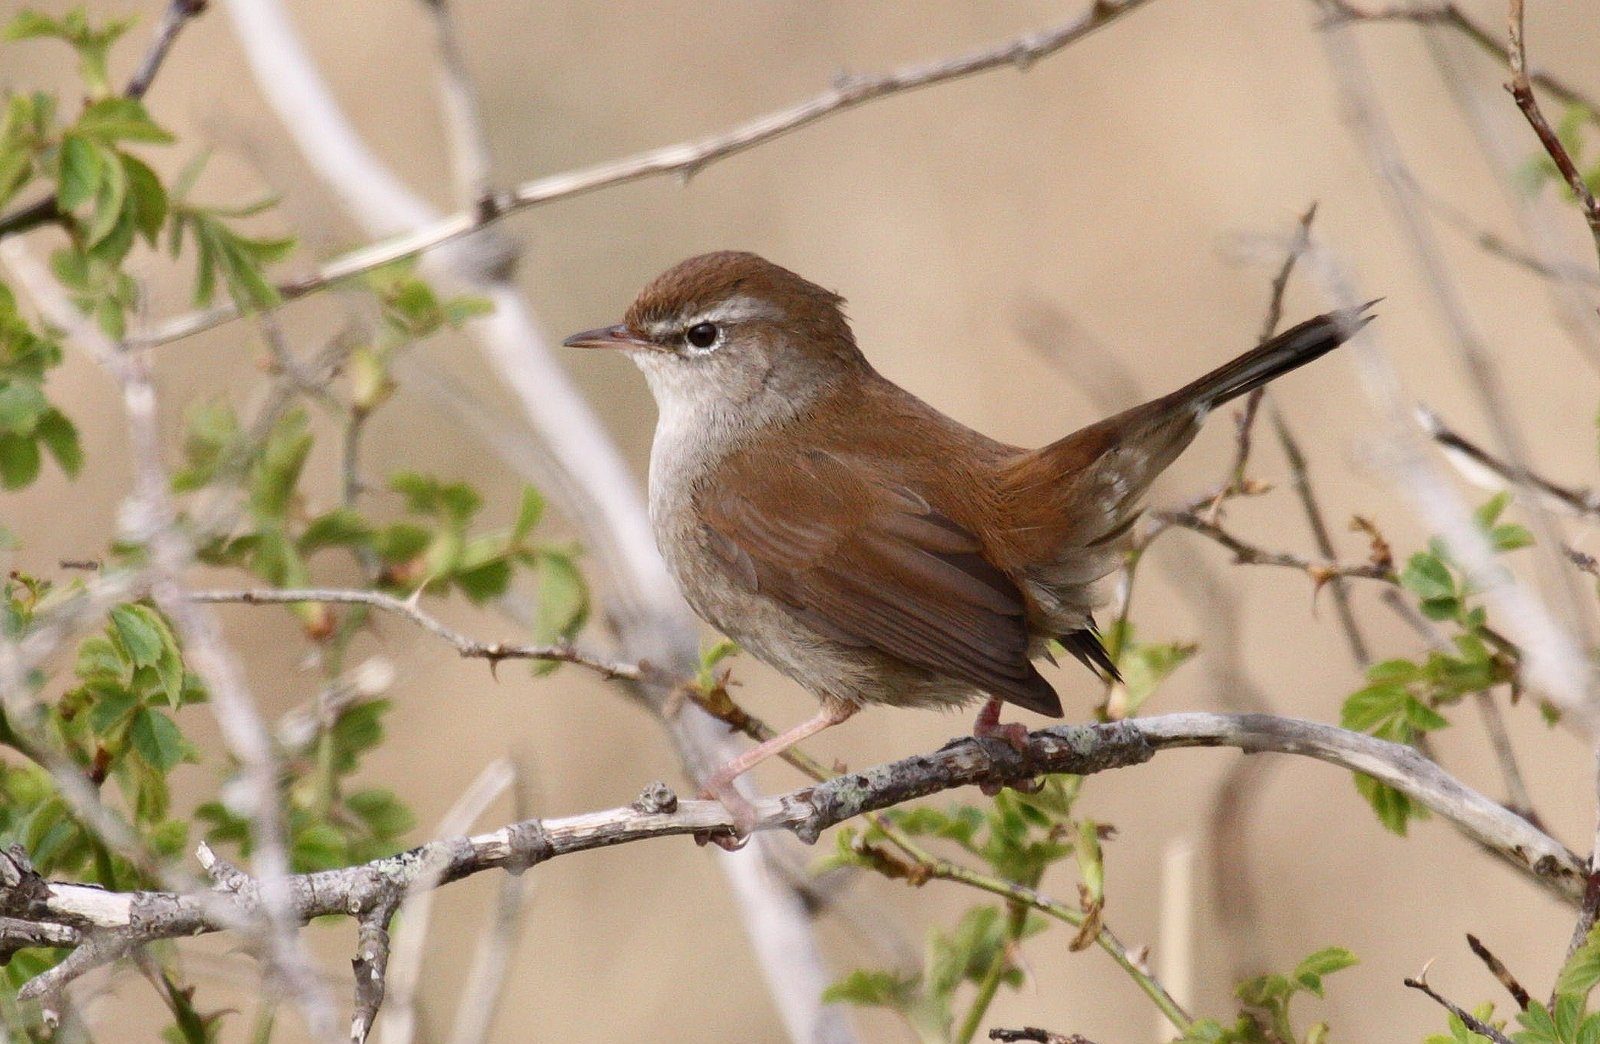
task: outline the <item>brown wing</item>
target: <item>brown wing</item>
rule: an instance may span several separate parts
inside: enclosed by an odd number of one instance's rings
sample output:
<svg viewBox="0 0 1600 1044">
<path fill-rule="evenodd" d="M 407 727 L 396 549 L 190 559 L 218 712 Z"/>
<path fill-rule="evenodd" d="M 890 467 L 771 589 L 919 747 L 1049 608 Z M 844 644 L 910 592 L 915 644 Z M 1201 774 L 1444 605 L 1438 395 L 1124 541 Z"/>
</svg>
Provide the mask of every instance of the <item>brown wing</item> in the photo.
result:
<svg viewBox="0 0 1600 1044">
<path fill-rule="evenodd" d="M 1055 717 L 1062 713 L 1058 697 L 1030 662 L 1025 600 L 1013 581 L 984 557 L 980 541 L 875 462 L 815 450 L 798 453 L 790 466 L 778 469 L 756 465 L 740 454 L 728 459 L 695 499 L 711 550 L 727 563 L 730 576 L 785 604 L 802 623 L 827 637 L 862 648 L 871 648 L 916 667 L 958 680 L 1023 707 Z"/>
</svg>

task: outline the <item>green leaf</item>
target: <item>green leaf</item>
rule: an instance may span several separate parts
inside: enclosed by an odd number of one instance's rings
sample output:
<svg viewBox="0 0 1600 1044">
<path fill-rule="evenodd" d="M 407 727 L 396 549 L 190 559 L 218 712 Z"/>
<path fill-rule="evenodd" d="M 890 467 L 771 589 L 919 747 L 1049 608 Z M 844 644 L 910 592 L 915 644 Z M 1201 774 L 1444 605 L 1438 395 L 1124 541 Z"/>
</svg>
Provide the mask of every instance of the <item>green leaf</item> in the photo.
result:
<svg viewBox="0 0 1600 1044">
<path fill-rule="evenodd" d="M 909 981 L 884 971 L 858 969 L 828 987 L 821 996 L 824 1003 L 846 1003 L 861 1006 L 879 1006 L 897 1008 L 903 1004 L 909 992 L 915 988 L 914 981 Z"/>
<path fill-rule="evenodd" d="M 41 461 L 38 445 L 31 437 L 0 432 L 0 486 L 6 489 L 17 489 L 28 485 L 37 477 Z"/>
<path fill-rule="evenodd" d="M 536 629 L 540 642 L 570 638 L 583 626 L 589 611 L 588 590 L 572 556 L 546 549 L 539 556 L 537 562 L 538 594 L 539 602 L 536 614 Z"/>
<path fill-rule="evenodd" d="M 1446 564 L 1435 553 L 1419 552 L 1412 555 L 1400 578 L 1401 584 L 1424 601 L 1436 601 L 1455 598 L 1457 593 L 1455 581 Z"/>
<path fill-rule="evenodd" d="M 1587 998 L 1596 985 L 1600 983 L 1600 926 L 1591 929 L 1583 944 L 1578 947 L 1567 961 L 1559 974 L 1555 988 L 1557 994 L 1573 994 Z"/>
<path fill-rule="evenodd" d="M 164 644 L 163 627 L 158 626 L 153 609 L 136 604 L 125 604 L 112 607 L 109 613 L 115 632 L 130 660 L 135 666 L 154 666 L 162 655 Z"/>
<path fill-rule="evenodd" d="M 396 797 L 392 791 L 385 789 L 367 789 L 350 794 L 346 799 L 347 806 L 366 823 L 367 827 L 377 836 L 387 838 L 397 837 L 409 831 L 415 825 L 415 816 Z"/>
<path fill-rule="evenodd" d="M 51 408 L 42 391 L 35 384 L 26 382 L 6 382 L 0 385 L 0 431 L 23 436 L 31 435 Z"/>
<path fill-rule="evenodd" d="M 96 735 L 104 737 L 113 732 L 136 709 L 141 705 L 139 698 L 133 693 L 126 690 L 118 690 L 99 698 L 90 709 L 89 718 L 90 728 Z"/>
<path fill-rule="evenodd" d="M 513 549 L 521 548 L 537 526 L 543 516 L 545 505 L 544 499 L 535 487 L 524 487 L 517 515 L 512 528 L 508 545 Z"/>
<path fill-rule="evenodd" d="M 134 227 L 143 235 L 150 246 L 154 247 L 161 229 L 165 223 L 169 207 L 167 194 L 158 176 L 147 164 L 129 154 L 121 153 L 119 157 L 127 183 L 127 199 Z"/>
<path fill-rule="evenodd" d="M 1364 774 L 1355 774 L 1352 778 L 1359 793 L 1373 808 L 1383 826 L 1403 838 L 1407 833 L 1409 820 L 1427 818 L 1427 809 L 1400 791 Z"/>
<path fill-rule="evenodd" d="M 324 513 L 311 521 L 299 538 L 298 545 L 302 554 L 309 555 L 320 549 L 332 547 L 360 547 L 370 545 L 374 535 L 373 527 L 357 512 L 348 508 L 340 507 Z"/>
<path fill-rule="evenodd" d="M 274 427 L 252 469 L 250 483 L 251 507 L 258 519 L 280 519 L 284 517 L 297 486 L 314 441 L 312 434 L 307 429 L 307 419 L 304 411 L 296 410 L 285 415 Z"/>
<path fill-rule="evenodd" d="M 1322 977 L 1355 965 L 1359 962 L 1354 954 L 1342 947 L 1329 947 L 1309 955 L 1299 963 L 1293 973 L 1293 977 L 1300 986 L 1321 997 L 1323 993 Z"/>
<path fill-rule="evenodd" d="M 89 139 L 70 133 L 64 138 L 60 153 L 57 194 L 60 207 L 68 211 L 74 210 L 94 197 L 104 172 L 100 152 Z"/>
<path fill-rule="evenodd" d="M 458 588 L 475 604 L 480 604 L 504 594 L 508 588 L 512 577 L 511 563 L 504 557 L 498 557 L 455 572 L 453 579 Z"/>
<path fill-rule="evenodd" d="M 1097 903 L 1104 899 L 1104 868 L 1097 824 L 1090 819 L 1080 821 L 1076 848 L 1084 900 L 1088 903 Z"/>
<path fill-rule="evenodd" d="M 86 107 L 75 126 L 75 132 L 107 144 L 124 141 L 164 144 L 174 141 L 173 136 L 153 122 L 141 101 L 123 96 L 101 99 Z"/>
<path fill-rule="evenodd" d="M 169 771 L 184 759 L 186 751 L 185 743 L 177 726 L 165 712 L 151 708 L 143 708 L 134 717 L 130 734 L 135 750 L 153 767 L 163 773 Z"/>
<path fill-rule="evenodd" d="M 68 418 L 57 409 L 51 408 L 40 419 L 34 433 L 39 443 L 45 446 L 62 472 L 70 478 L 76 478 L 82 469 L 83 455 L 76 428 Z"/>
</svg>

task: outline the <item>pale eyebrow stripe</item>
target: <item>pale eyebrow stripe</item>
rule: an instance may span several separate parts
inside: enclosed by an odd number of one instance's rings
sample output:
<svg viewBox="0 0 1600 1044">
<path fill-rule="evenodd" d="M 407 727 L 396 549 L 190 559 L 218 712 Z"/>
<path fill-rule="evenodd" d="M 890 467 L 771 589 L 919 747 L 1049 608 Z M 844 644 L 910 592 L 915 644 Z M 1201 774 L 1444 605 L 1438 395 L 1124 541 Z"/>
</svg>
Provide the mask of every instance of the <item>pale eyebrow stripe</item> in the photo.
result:
<svg viewBox="0 0 1600 1044">
<path fill-rule="evenodd" d="M 687 320 L 684 324 L 686 328 L 698 322 L 731 323 L 761 318 L 777 318 L 778 312 L 770 303 L 751 296 L 739 296 L 730 299 Z"/>
</svg>

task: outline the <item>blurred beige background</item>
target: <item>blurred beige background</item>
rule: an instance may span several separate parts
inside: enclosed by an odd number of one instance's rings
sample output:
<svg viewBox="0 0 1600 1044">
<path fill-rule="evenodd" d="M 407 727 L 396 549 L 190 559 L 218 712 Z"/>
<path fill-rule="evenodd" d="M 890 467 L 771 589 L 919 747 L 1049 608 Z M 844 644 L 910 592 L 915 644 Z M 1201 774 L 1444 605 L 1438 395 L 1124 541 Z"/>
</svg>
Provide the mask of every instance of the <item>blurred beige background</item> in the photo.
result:
<svg viewBox="0 0 1600 1044">
<path fill-rule="evenodd" d="M 1378 332 L 1409 387 L 1471 434 L 1486 433 L 1457 356 L 1342 116 L 1310 4 L 1268 0 L 1160 0 L 1022 75 L 1006 71 L 869 105 L 703 171 L 688 186 L 655 180 L 537 209 L 501 224 L 525 249 L 520 276 L 553 336 L 615 320 L 644 279 L 684 256 L 719 247 L 752 248 L 845 294 L 865 351 L 889 375 L 965 422 L 1017 443 L 1038 444 L 1096 417 L 1095 396 L 1025 343 L 1019 321 L 1040 301 L 1065 311 L 1088 336 L 1069 339 L 1069 365 L 1099 371 L 1102 352 L 1134 370 L 1145 393 L 1163 392 L 1252 343 L 1267 296 L 1268 267 L 1238 263 L 1240 237 L 1285 237 L 1308 202 L 1319 201 L 1318 233 L 1343 256 L 1362 289 L 1387 296 Z M 871 71 L 963 50 L 1076 12 L 1081 3 L 548 3 L 454 0 L 504 183 L 710 132 L 816 91 L 840 70 Z M 1328 1002 L 1303 1002 L 1302 1022 L 1327 1017 L 1341 1041 L 1409 1041 L 1443 1025 L 1442 1013 L 1399 982 L 1434 957 L 1432 982 L 1461 1001 L 1506 1000 L 1462 942 L 1476 932 L 1534 989 L 1546 989 L 1567 943 L 1571 914 L 1433 821 L 1403 841 L 1382 831 L 1343 773 L 1305 760 L 1277 759 L 1261 774 L 1242 853 L 1222 864 L 1223 888 L 1252 890 L 1259 906 L 1246 938 L 1218 926 L 1203 857 L 1193 895 L 1193 1010 L 1227 1015 L 1234 960 L 1259 951 L 1278 969 L 1329 943 L 1352 947 L 1363 964 L 1333 978 Z M 711 851 L 669 840 L 562 859 L 539 868 L 497 1040 L 766 1041 L 782 1035 Z M 649 778 L 676 779 L 677 761 L 654 722 L 603 684 L 571 669 L 542 680 L 505 668 L 499 682 L 393 621 L 366 647 L 400 668 L 390 740 L 363 778 L 401 791 L 428 827 L 489 760 L 513 751 L 535 766 L 539 811 L 559 815 L 627 802 Z M 1220 550 L 1182 532 L 1163 539 L 1141 581 L 1136 622 L 1148 638 L 1213 638 L 1221 588 L 1237 612 L 1242 662 L 1277 711 L 1331 721 L 1357 681 L 1330 610 L 1297 574 L 1231 567 Z M 189 29 L 148 100 L 184 145 L 158 154 L 169 172 L 205 143 L 217 153 L 202 195 L 219 200 L 272 190 L 306 247 L 286 272 L 361 241 L 257 96 L 220 10 Z M 301 31 L 368 141 L 421 192 L 452 206 L 428 24 L 418 4 L 396 0 L 293 3 Z M 1501 369 L 1535 458 L 1549 474 L 1578 484 L 1594 480 L 1597 377 L 1551 319 L 1538 281 L 1442 231 L 1449 260 Z M 1171 949 L 1157 933 L 1163 853 L 1204 839 L 1217 781 L 1239 754 L 1199 750 L 1091 780 L 1081 811 L 1120 830 L 1108 849 L 1108 921 L 1128 943 Z M 0 503 L 27 569 L 51 574 L 58 559 L 95 557 L 112 534 L 124 480 L 121 415 L 107 379 L 74 356 L 53 388 L 85 430 L 89 473 L 70 485 L 55 475 Z M 1515 235 L 1505 195 L 1411 27 L 1374 25 L 1359 35 L 1418 179 L 1488 228 Z M 1370 452 L 1369 411 L 1350 358 L 1336 356 L 1274 387 L 1303 440 L 1345 557 L 1366 553 L 1344 522 L 1355 512 L 1378 520 L 1403 554 L 1424 535 Z M 1031 984 L 1000 996 L 986 1025 L 1043 1025 L 1111 1044 L 1155 1040 L 1155 1012 L 1099 951 L 1071 954 L 1059 929 L 1027 945 Z M 472 435 L 409 386 L 373 426 L 368 471 L 416 468 L 477 479 L 492 491 L 488 518 L 508 516 L 518 484 Z M 1522 706 L 1510 718 L 1538 806 L 1558 836 L 1582 850 L 1592 833 L 1593 774 L 1582 746 Z M 161 350 L 159 372 L 170 427 L 189 401 L 252 392 L 262 348 L 248 325 L 236 324 Z M 428 1025 L 445 1030 L 496 881 L 489 875 L 449 888 L 438 901 L 422 1000 Z M 237 608 L 226 613 L 267 711 L 278 713 L 316 690 L 286 613 Z M 879 709 L 825 736 L 814 749 L 858 766 L 930 749 L 969 726 L 965 719 Z M 566 360 L 643 475 L 654 410 L 639 375 L 621 358 Z M 1597 91 L 1595 3 L 1530 4 L 1530 46 L 1538 61 Z M 951 923 L 975 896 L 945 883 L 919 889 L 863 878 L 850 895 L 919 946 L 926 929 Z M 1288 488 L 1229 510 L 1230 526 L 1269 547 L 1312 548 Z M 191 945 L 202 1006 L 250 1008 L 247 959 L 216 943 Z M 1230 422 L 1221 417 L 1156 491 L 1167 502 L 1216 483 L 1231 456 Z M 1501 791 L 1477 718 L 1464 706 L 1437 746 L 1450 769 L 1493 796 Z M 809 714 L 811 698 L 758 665 L 737 660 L 738 696 L 771 723 Z M 1221 650 L 1205 646 L 1148 710 L 1228 707 L 1213 674 Z M 68 83 L 62 49 L 40 44 L 5 48 L 0 80 L 12 88 Z M 1499 88 L 1504 70 L 1448 39 L 1520 155 L 1535 148 Z M 514 415 L 467 338 L 442 337 L 426 357 Z M 124 1028 L 105 1039 L 153 1038 L 150 990 L 131 976 L 96 1011 Z M 327 295 L 284 311 L 295 345 L 313 349 L 347 319 L 349 304 Z M 115 66 L 130 68 L 161 6 L 156 0 L 91 0 L 96 16 L 141 15 Z M 1380 655 L 1414 653 L 1417 644 L 1360 588 L 1355 603 Z M 821 928 L 838 971 L 886 959 L 847 924 L 832 917 Z M 310 928 L 344 999 L 350 926 Z M 1579 219 L 1550 196 L 1553 226 L 1578 263 L 1593 263 Z M 159 262 L 150 264 L 154 315 L 183 309 L 186 291 Z M 516 637 L 504 618 L 448 606 L 448 619 L 482 638 Z M 1066 704 L 1085 714 L 1099 693 L 1080 670 L 1056 675 Z M 1314 285 L 1297 279 L 1287 298 L 1291 320 L 1325 306 Z M 858 1019 L 865 1040 L 910 1039 L 895 1021 L 875 1014 Z M 1252 473 L 1281 484 L 1284 461 L 1264 437 Z M 314 459 L 314 495 L 335 496 L 334 459 Z M 781 764 L 760 775 L 769 791 L 799 783 Z M 1498 28 L 1499 3 L 1465 5 Z M 214 779 L 206 767 L 186 769 L 197 793 Z M 1071 895 L 1068 869 L 1045 890 Z"/>
</svg>

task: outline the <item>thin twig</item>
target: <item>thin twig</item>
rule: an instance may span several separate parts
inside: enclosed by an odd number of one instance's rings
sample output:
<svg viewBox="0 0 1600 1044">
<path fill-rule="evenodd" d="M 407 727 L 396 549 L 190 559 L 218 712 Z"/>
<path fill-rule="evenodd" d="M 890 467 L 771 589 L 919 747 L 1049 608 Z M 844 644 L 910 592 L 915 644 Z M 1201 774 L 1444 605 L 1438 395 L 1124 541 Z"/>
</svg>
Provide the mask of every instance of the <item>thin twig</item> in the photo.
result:
<svg viewBox="0 0 1600 1044">
<path fill-rule="evenodd" d="M 1331 561 L 1336 554 L 1330 530 L 1311 481 L 1305 454 L 1282 412 L 1274 407 L 1270 415 L 1275 434 L 1289 466 L 1292 486 L 1301 503 L 1319 553 Z M 1370 650 L 1353 610 L 1346 578 L 1342 576 L 1331 576 L 1328 582 L 1341 630 L 1345 636 L 1352 658 L 1359 667 L 1364 668 L 1372 662 Z M 1379 570 L 1388 568 L 1381 563 L 1371 563 Z"/>
<path fill-rule="evenodd" d="M 1559 484 L 1525 467 L 1520 467 L 1495 455 L 1449 426 L 1435 412 L 1420 406 L 1416 413 L 1423 429 L 1467 478 L 1482 485 L 1485 470 L 1493 478 L 1489 488 L 1512 488 L 1527 492 L 1566 513 L 1579 517 L 1600 518 L 1600 493 L 1587 488 Z"/>
<path fill-rule="evenodd" d="M 1320 584 L 1339 577 L 1371 579 L 1393 583 L 1396 579 L 1392 569 L 1373 563 L 1344 563 L 1314 560 L 1295 553 L 1265 549 L 1246 542 L 1220 526 L 1209 521 L 1190 509 L 1175 509 L 1153 512 L 1151 518 L 1159 526 L 1187 529 L 1206 537 L 1231 552 L 1238 564 L 1272 566 L 1292 569 L 1305 573 Z"/>
<path fill-rule="evenodd" d="M 1207 519 L 1214 523 L 1218 521 L 1224 500 L 1244 487 L 1246 470 L 1252 449 L 1254 425 L 1267 389 L 1264 385 L 1249 394 L 1242 411 L 1236 418 L 1236 443 L 1234 460 L 1206 515 Z M 1300 217 L 1295 234 L 1280 266 L 1270 285 L 1269 303 L 1258 337 L 1258 344 L 1263 344 L 1273 336 L 1282 318 L 1284 298 L 1289 280 L 1299 259 L 1310 244 L 1310 231 L 1318 206 L 1313 202 Z"/>
<path fill-rule="evenodd" d="M 513 212 L 643 179 L 665 176 L 691 177 L 707 166 L 828 117 L 880 99 L 1002 68 L 1027 69 L 1151 0 L 1096 0 L 1084 13 L 1054 27 L 1029 32 L 966 54 L 909 66 L 884 74 L 842 76 L 828 89 L 798 104 L 758 117 L 729 130 L 692 142 L 672 145 L 579 170 L 530 180 L 508 191 L 489 193 L 470 209 L 454 213 L 417 230 L 355 250 L 324 265 L 315 275 L 278 285 L 278 292 L 286 301 L 306 296 L 334 283 L 433 248 L 477 230 Z M 239 317 L 237 308 L 227 305 L 171 318 L 132 338 L 137 347 L 151 347 L 186 337 Z"/>
<path fill-rule="evenodd" d="M 1576 197 L 1595 242 L 1597 257 L 1600 257 L 1600 205 L 1561 139 L 1544 115 L 1533 90 L 1526 66 L 1524 35 L 1524 0 L 1508 0 L 1508 39 L 1507 56 L 1511 77 L 1507 88 L 1548 155 Z"/>
<path fill-rule="evenodd" d="M 501 661 L 518 659 L 575 664 L 591 669 L 610 679 L 640 680 L 645 670 L 636 664 L 612 661 L 562 644 L 541 645 L 509 643 L 484 643 L 461 634 L 418 607 L 412 599 L 402 599 L 381 592 L 355 589 L 264 589 L 198 590 L 188 593 L 190 601 L 202 603 L 230 603 L 250 605 L 309 603 L 332 604 L 361 604 L 404 617 L 454 647 L 461 657 L 483 659 L 495 664 Z"/>
<path fill-rule="evenodd" d="M 1403 980 L 1405 986 L 1420 991 L 1458 1018 L 1467 1029 L 1483 1036 L 1499 1044 L 1513 1044 L 1512 1040 L 1499 1030 L 1477 1018 L 1469 1012 L 1435 991 L 1426 981 L 1425 972 L 1417 978 L 1407 978 Z"/>
<path fill-rule="evenodd" d="M 1349 23 L 1408 22 L 1421 25 L 1442 25 L 1461 33 L 1485 52 L 1504 62 L 1508 57 L 1507 48 L 1495 33 L 1471 18 L 1454 3 L 1446 3 L 1438 6 L 1396 5 L 1370 9 L 1363 9 L 1345 0 L 1326 0 L 1326 6 L 1333 12 L 1324 24 L 1331 26 Z M 1531 81 L 1567 105 L 1580 106 L 1590 113 L 1592 119 L 1600 119 L 1600 99 L 1589 95 L 1567 82 L 1541 70 L 1530 70 L 1528 74 Z"/>
<path fill-rule="evenodd" d="M 1506 727 L 1500 708 L 1491 691 L 1481 690 L 1473 694 L 1478 708 L 1505 787 L 1506 803 L 1511 810 L 1526 817 L 1542 827 L 1542 821 L 1535 810 Z"/>
</svg>

